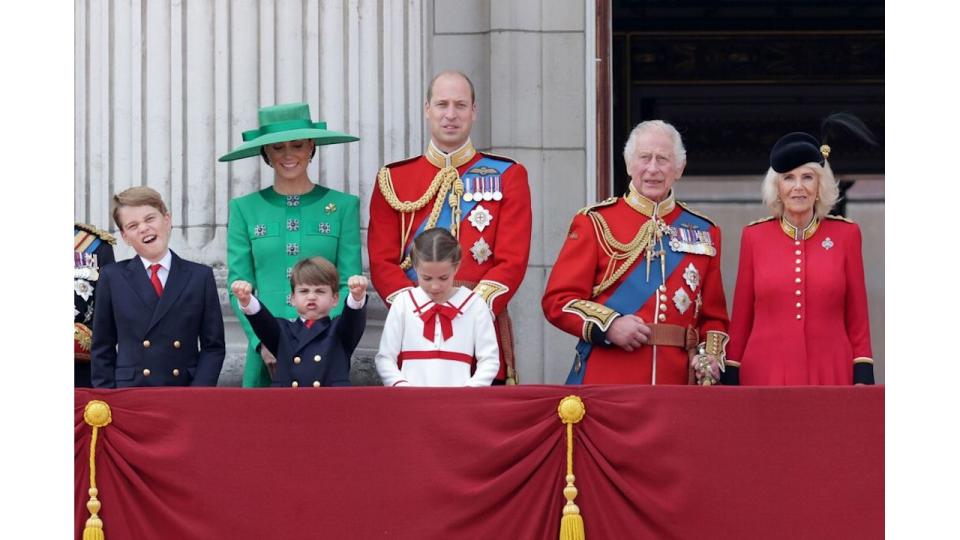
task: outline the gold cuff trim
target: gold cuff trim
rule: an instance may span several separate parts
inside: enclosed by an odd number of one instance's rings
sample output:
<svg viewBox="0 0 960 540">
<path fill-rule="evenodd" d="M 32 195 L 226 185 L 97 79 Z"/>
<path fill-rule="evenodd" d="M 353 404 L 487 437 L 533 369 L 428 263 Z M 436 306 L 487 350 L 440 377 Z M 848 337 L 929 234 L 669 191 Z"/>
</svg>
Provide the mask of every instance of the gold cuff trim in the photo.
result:
<svg viewBox="0 0 960 540">
<path fill-rule="evenodd" d="M 392 304 L 396 297 L 398 295 L 414 287 L 404 287 L 397 290 L 385 297 L 384 301 Z"/>
<path fill-rule="evenodd" d="M 732 360 L 726 360 L 725 363 L 726 366 L 730 366 L 738 368 L 740 367 L 740 362 Z"/>
<path fill-rule="evenodd" d="M 872 358 L 866 357 L 858 357 L 853 360 L 854 363 L 865 363 L 874 364 L 874 360 Z"/>
<path fill-rule="evenodd" d="M 603 331 L 607 330 L 612 322 L 619 314 L 612 309 L 604 305 L 598 303 L 585 300 L 571 300 L 562 309 L 563 312 L 575 314 L 583 319 L 587 324 L 591 322 L 597 324 Z M 586 327 L 583 332 L 586 333 Z"/>
<path fill-rule="evenodd" d="M 721 359 L 725 359 L 725 348 L 730 339 L 728 334 L 718 331 L 707 331 L 705 346 L 706 353 L 717 357 Z"/>
<path fill-rule="evenodd" d="M 493 309 L 493 303 L 497 297 L 508 292 L 510 288 L 501 283 L 491 280 L 481 280 L 473 290 L 477 294 L 483 298 L 489 309 Z"/>
</svg>

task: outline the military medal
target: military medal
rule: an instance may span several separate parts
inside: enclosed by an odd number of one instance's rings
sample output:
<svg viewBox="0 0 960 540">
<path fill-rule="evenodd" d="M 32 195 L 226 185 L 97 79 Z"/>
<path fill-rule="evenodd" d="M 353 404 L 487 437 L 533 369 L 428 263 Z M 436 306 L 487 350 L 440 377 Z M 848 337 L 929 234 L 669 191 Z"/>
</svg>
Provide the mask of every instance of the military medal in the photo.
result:
<svg viewBox="0 0 960 540">
<path fill-rule="evenodd" d="M 473 202 L 473 194 L 471 189 L 471 185 L 474 181 L 474 177 L 465 177 L 466 183 L 463 196 L 463 200 L 466 202 Z"/>
<path fill-rule="evenodd" d="M 489 201 L 493 200 L 493 194 L 492 189 L 493 179 L 492 175 L 485 178 L 483 200 L 485 201 Z"/>
<path fill-rule="evenodd" d="M 700 277 L 699 273 L 694 265 L 691 262 L 684 271 L 683 275 L 684 279 L 691 291 L 696 291 L 700 283 Z"/>
<path fill-rule="evenodd" d="M 489 245 L 482 237 L 476 241 L 470 249 L 470 251 L 476 261 L 480 264 L 482 264 L 489 259 L 492 254 L 492 252 Z"/>
<path fill-rule="evenodd" d="M 689 308 L 691 304 L 691 300 L 689 296 L 682 287 L 677 289 L 673 296 L 673 300 L 674 304 L 680 313 L 683 314 Z"/>
<path fill-rule="evenodd" d="M 481 190 L 482 177 L 478 176 L 474 178 L 474 192 L 472 197 L 474 201 L 481 201 L 483 197 Z"/>
<path fill-rule="evenodd" d="M 501 177 L 496 175 L 495 180 L 495 188 L 493 196 L 493 200 L 498 201 L 502 200 L 503 197 L 501 189 Z"/>
<path fill-rule="evenodd" d="M 821 244 L 824 249 L 827 250 L 831 249 L 834 245 L 833 241 L 828 236 Z"/>
<path fill-rule="evenodd" d="M 471 212 L 467 220 L 477 229 L 481 232 L 492 222 L 493 216 L 489 211 L 480 204 L 475 207 Z"/>
</svg>

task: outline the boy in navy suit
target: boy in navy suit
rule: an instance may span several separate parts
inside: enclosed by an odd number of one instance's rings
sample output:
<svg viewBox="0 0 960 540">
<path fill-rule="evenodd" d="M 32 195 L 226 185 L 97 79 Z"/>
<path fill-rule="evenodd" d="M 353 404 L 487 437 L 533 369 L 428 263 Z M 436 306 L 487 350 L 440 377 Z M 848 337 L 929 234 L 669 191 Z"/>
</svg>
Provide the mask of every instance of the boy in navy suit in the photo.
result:
<svg viewBox="0 0 960 540">
<path fill-rule="evenodd" d="M 149 187 L 133 187 L 113 197 L 113 218 L 124 241 L 136 251 L 137 257 L 102 267 L 97 288 L 91 352 L 92 384 L 98 388 L 109 388 L 143 386 L 216 386 L 225 355 L 224 329 L 219 297 L 211 267 L 182 259 L 167 248 L 172 228 L 171 216 L 159 193 Z"/>
<path fill-rule="evenodd" d="M 341 316 L 331 320 L 329 314 L 339 301 L 338 292 L 339 276 L 336 267 L 325 258 L 317 256 L 301 260 L 293 267 L 290 277 L 292 293 L 290 301 L 300 317 L 293 321 L 274 317 L 264 305 L 252 294 L 252 284 L 242 280 L 233 281 L 231 288 L 261 343 L 277 358 L 276 372 L 273 376 L 273 386 L 311 387 L 332 386 L 349 386 L 350 359 L 364 331 L 367 281 L 363 275 L 351 276 L 348 280 L 349 295 Z"/>
</svg>

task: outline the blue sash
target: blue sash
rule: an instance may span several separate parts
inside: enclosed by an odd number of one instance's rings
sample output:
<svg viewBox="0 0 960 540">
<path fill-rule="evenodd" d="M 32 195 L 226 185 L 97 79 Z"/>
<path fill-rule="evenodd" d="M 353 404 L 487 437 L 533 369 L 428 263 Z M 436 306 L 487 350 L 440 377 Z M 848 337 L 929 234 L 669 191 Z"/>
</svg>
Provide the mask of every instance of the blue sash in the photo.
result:
<svg viewBox="0 0 960 540">
<path fill-rule="evenodd" d="M 480 177 L 479 173 L 472 171 L 484 167 L 496 170 L 501 180 L 501 192 L 503 188 L 503 174 L 514 163 L 485 156 L 471 166 L 461 178 L 466 186 L 473 186 L 475 178 Z M 441 208 L 435 227 L 449 229 L 452 221 L 452 209 L 449 200 L 445 200 Z M 460 202 L 461 216 L 461 225 L 475 206 L 481 201 L 466 201 L 461 198 Z M 429 219 L 429 213 L 413 235 L 413 239 L 424 231 Z M 417 282 L 417 275 L 413 267 L 407 269 L 406 274 L 411 281 Z M 404 259 L 409 254 L 413 244 L 412 240 L 404 249 Z"/>
<path fill-rule="evenodd" d="M 661 278 L 661 267 L 658 261 L 652 261 L 650 267 L 650 280 L 646 280 L 646 257 L 642 255 L 634 262 L 635 266 L 619 284 L 612 295 L 603 304 L 621 314 L 633 314 L 643 306 L 651 296 L 656 293 L 660 284 L 667 280 Z M 575 372 L 576 360 L 567 378 L 566 384 L 582 384 L 586 369 L 587 361 L 593 345 L 581 339 L 575 348 L 581 364 L 579 372 Z M 712 226 L 709 222 L 681 208 L 681 213 L 670 225 L 676 227 L 687 225 L 707 230 Z M 688 254 L 684 252 L 674 252 L 665 241 L 666 275 L 670 276 L 680 263 Z"/>
</svg>

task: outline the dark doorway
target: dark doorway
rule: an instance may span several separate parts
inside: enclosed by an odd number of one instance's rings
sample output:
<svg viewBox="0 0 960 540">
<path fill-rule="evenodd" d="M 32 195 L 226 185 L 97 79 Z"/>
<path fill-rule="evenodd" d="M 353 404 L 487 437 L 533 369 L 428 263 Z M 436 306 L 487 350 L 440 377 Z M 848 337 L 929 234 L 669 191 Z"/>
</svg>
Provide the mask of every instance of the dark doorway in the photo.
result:
<svg viewBox="0 0 960 540">
<path fill-rule="evenodd" d="M 762 175 L 767 169 L 769 148 L 780 136 L 791 131 L 806 131 L 819 136 L 821 120 L 831 113 L 844 111 L 858 115 L 879 136 L 878 148 L 854 142 L 835 149 L 829 159 L 838 175 L 883 174 L 884 88 L 884 3 L 874 0 L 613 0 L 611 7 L 612 53 L 613 194 L 623 194 L 629 181 L 621 153 L 630 129 L 642 120 L 660 118 L 674 124 L 683 135 L 688 154 L 687 176 Z"/>
</svg>

